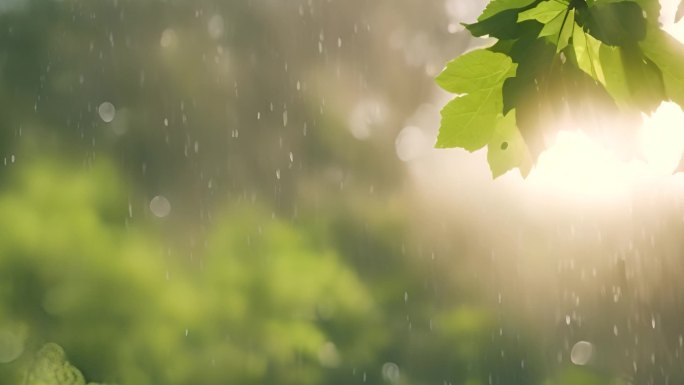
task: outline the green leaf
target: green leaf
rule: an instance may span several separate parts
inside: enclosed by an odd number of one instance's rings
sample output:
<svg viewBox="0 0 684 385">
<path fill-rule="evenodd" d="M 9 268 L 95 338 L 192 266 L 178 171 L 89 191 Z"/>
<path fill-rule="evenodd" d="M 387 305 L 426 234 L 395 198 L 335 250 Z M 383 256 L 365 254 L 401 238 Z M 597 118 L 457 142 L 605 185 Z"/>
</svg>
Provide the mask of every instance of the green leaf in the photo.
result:
<svg viewBox="0 0 684 385">
<path fill-rule="evenodd" d="M 640 41 L 646 36 L 646 29 L 647 23 L 644 15 L 644 11 L 640 5 L 632 1 L 622 1 L 618 2 L 596 2 L 591 6 L 582 9 L 578 9 L 577 22 L 588 32 L 597 39 L 608 45 L 619 46 Z"/>
<path fill-rule="evenodd" d="M 548 37 L 550 42 L 557 46 L 556 53 L 562 51 L 568 44 L 570 37 L 572 36 L 575 22 L 575 12 L 569 5 L 559 1 L 546 1 L 540 3 L 535 7 L 519 14 L 518 19 L 519 22 L 534 20 L 544 25 L 538 36 L 541 37 Z"/>
<path fill-rule="evenodd" d="M 663 31 L 655 29 L 650 29 L 646 39 L 639 44 L 639 45 L 646 57 L 656 64 L 662 74 L 666 96 L 681 106 L 684 106 L 684 71 L 682 70 L 684 62 L 684 45 L 667 33 Z"/>
<path fill-rule="evenodd" d="M 536 7 L 520 13 L 518 16 L 518 21 L 520 22 L 528 20 L 535 20 L 545 25 L 568 10 L 568 5 L 557 1 L 545 1 L 538 4 Z"/>
<path fill-rule="evenodd" d="M 454 147 L 460 147 L 470 151 L 474 151 L 484 146 L 490 141 L 498 120 L 502 115 L 503 102 L 502 97 L 502 88 L 504 80 L 515 75 L 516 66 L 507 55 L 481 49 L 465 54 L 449 63 L 437 80 L 440 85 L 451 92 L 468 94 L 456 98 L 447 104 L 441 112 L 442 118 L 440 130 L 436 146 L 441 148 Z"/>
<path fill-rule="evenodd" d="M 488 146 L 488 162 L 494 178 L 499 176 L 514 168 L 519 168 L 523 178 L 528 175 L 532 166 L 532 159 L 526 144 L 517 127 L 515 116 L 515 111 L 512 111 L 502 118 L 498 123 Z"/>
<path fill-rule="evenodd" d="M 565 18 L 565 12 L 560 12 L 556 17 L 545 24 L 538 37 L 558 36 L 564 24 Z M 549 41 L 553 43 L 553 38 Z"/>
<path fill-rule="evenodd" d="M 619 107 L 625 110 L 634 108 L 634 103 L 632 99 L 631 92 L 628 83 L 627 76 L 619 47 L 613 47 L 599 43 L 599 56 L 601 68 L 605 81 L 603 84 L 606 90 L 611 96 Z M 590 36 L 587 36 L 587 40 L 594 39 Z"/>
<path fill-rule="evenodd" d="M 518 63 L 516 76 L 506 80 L 502 90 L 503 94 L 504 106 L 503 113 L 506 114 L 511 110 L 522 103 L 528 103 L 530 89 L 536 89 L 538 84 L 542 83 L 546 77 L 550 72 L 555 53 L 553 46 L 549 44 L 546 40 L 528 36 L 522 39 L 518 40 L 511 50 L 510 55 L 514 62 Z"/>
<path fill-rule="evenodd" d="M 529 6 L 539 0 L 492 0 L 487 6 L 483 12 L 478 18 L 478 21 L 482 21 L 496 15 L 501 12 L 511 10 L 524 8 Z"/>
<path fill-rule="evenodd" d="M 449 62 L 444 69 L 435 79 L 438 85 L 447 91 L 458 94 L 470 93 L 499 86 L 506 77 L 511 77 L 515 72 L 515 68 L 511 60 L 504 55 L 495 53 L 487 50 L 476 50 L 465 54 Z"/>
<path fill-rule="evenodd" d="M 573 33 L 574 25 L 575 25 L 574 20 L 575 11 L 566 9 L 565 11 L 561 13 L 555 18 L 545 25 L 538 37 L 547 37 L 550 42 L 556 46 L 556 53 L 558 53 L 568 46 L 569 40 Z"/>
<path fill-rule="evenodd" d="M 573 29 L 573 45 L 576 61 L 579 68 L 590 76 L 595 80 L 605 86 L 606 82 L 600 59 L 600 54 L 601 42 L 596 39 L 592 36 L 587 34 L 580 26 L 575 25 Z"/>
<path fill-rule="evenodd" d="M 470 32 L 475 37 L 491 36 L 500 39 L 514 39 L 519 36 L 521 28 L 517 22 L 518 14 L 517 10 L 507 10 L 499 13 L 491 17 L 473 24 L 463 24 Z"/>
<path fill-rule="evenodd" d="M 684 106 L 684 46 L 661 30 L 658 21 L 661 3 L 657 0 L 492 0 L 477 22 L 466 26 L 474 36 L 489 36 L 499 39 L 489 50 L 490 54 L 502 56 L 493 62 L 481 56 L 465 57 L 459 62 L 452 62 L 436 80 L 444 89 L 464 95 L 453 100 L 442 110 L 442 124 L 436 147 L 462 147 L 472 151 L 488 145 L 490 166 L 495 177 L 518 166 L 525 176 L 530 166 L 524 166 L 525 153 L 534 161 L 546 147 L 546 140 L 555 120 L 568 119 L 578 126 L 596 127 L 601 132 L 610 127 L 598 127 L 594 121 L 602 114 L 620 114 L 630 121 L 641 112 L 652 112 L 662 100 L 671 99 Z M 684 5 L 680 5 L 677 20 L 684 16 Z M 621 135 L 631 135 L 621 128 Z"/>
<path fill-rule="evenodd" d="M 638 108 L 649 113 L 655 110 L 662 101 L 667 99 L 662 73 L 656 64 L 645 56 L 638 46 L 627 46 L 619 48 L 623 64 L 626 74 L 627 83 L 631 93 L 633 101 Z"/>
<path fill-rule="evenodd" d="M 568 11 L 562 27 L 561 27 L 556 44 L 557 47 L 556 52 L 559 53 L 569 45 L 569 41 L 573 34 L 575 23 L 575 9 Z"/>
<path fill-rule="evenodd" d="M 484 147 L 490 140 L 501 114 L 502 106 L 501 90 L 491 89 L 487 91 L 481 91 L 452 100 L 441 110 L 441 125 L 436 145 L 437 148 L 445 148 L 460 147 L 472 152 Z"/>
</svg>

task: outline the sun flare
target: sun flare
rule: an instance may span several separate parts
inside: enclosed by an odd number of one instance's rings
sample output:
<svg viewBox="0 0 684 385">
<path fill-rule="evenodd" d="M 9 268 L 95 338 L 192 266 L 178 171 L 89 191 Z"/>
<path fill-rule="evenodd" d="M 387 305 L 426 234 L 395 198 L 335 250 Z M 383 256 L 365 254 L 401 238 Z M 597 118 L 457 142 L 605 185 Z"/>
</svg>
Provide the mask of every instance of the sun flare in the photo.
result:
<svg viewBox="0 0 684 385">
<path fill-rule="evenodd" d="M 643 115 L 643 123 L 639 129 L 637 140 L 637 152 L 632 159 L 622 159 L 616 152 L 609 149 L 581 130 L 570 130 L 562 129 L 558 134 L 553 144 L 541 155 L 535 168 L 529 176 L 530 182 L 537 187 L 580 196 L 610 197 L 625 192 L 642 184 L 669 178 L 677 168 L 684 151 L 684 113 L 679 106 L 671 102 L 663 102 L 651 116 Z"/>
</svg>

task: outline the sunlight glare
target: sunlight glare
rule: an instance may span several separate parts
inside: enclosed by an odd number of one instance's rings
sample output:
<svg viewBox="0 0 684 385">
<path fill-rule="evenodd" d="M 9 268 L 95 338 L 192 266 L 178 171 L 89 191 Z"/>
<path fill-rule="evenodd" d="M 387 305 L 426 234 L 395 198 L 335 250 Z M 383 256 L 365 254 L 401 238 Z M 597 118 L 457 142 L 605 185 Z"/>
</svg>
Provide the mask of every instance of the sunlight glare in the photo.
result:
<svg viewBox="0 0 684 385">
<path fill-rule="evenodd" d="M 639 149 L 642 155 L 636 154 L 632 160 L 624 160 L 581 130 L 560 130 L 554 144 L 541 154 L 536 166 L 529 176 L 530 183 L 535 187 L 573 196 L 611 199 L 619 195 L 628 193 L 635 187 L 651 182 L 669 178 L 677 167 L 684 151 L 684 112 L 673 102 L 663 102 L 651 116 L 643 116 L 644 121 L 639 132 Z"/>
</svg>

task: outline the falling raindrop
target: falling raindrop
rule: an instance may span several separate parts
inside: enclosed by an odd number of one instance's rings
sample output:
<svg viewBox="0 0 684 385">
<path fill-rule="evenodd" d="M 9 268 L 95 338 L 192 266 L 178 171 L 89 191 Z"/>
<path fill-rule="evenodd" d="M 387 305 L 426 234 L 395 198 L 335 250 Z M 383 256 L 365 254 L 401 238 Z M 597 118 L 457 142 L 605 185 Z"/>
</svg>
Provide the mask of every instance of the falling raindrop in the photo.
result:
<svg viewBox="0 0 684 385">
<path fill-rule="evenodd" d="M 573 347 L 571 351 L 570 357 L 572 362 L 576 365 L 585 365 L 591 360 L 593 353 L 594 349 L 592 344 L 586 341 L 578 341 Z"/>
<path fill-rule="evenodd" d="M 176 34 L 174 30 L 170 28 L 166 28 L 162 33 L 160 41 L 160 45 L 164 48 L 170 48 L 176 45 L 178 39 Z"/>
<path fill-rule="evenodd" d="M 224 20 L 221 15 L 215 14 L 210 19 L 208 25 L 208 33 L 212 39 L 218 39 L 222 37 L 224 33 Z"/>
<path fill-rule="evenodd" d="M 98 108 L 98 113 L 100 117 L 105 123 L 109 123 L 113 121 L 115 117 L 116 111 L 115 107 L 112 103 L 108 102 L 102 102 Z"/>
<path fill-rule="evenodd" d="M 400 378 L 400 370 L 397 364 L 392 362 L 388 362 L 382 365 L 382 375 L 384 380 L 389 382 L 393 384 L 398 383 Z"/>
<path fill-rule="evenodd" d="M 149 207 L 151 212 L 157 217 L 161 218 L 165 217 L 169 215 L 171 210 L 171 205 L 167 198 L 163 196 L 159 195 L 153 198 L 150 202 Z"/>
</svg>

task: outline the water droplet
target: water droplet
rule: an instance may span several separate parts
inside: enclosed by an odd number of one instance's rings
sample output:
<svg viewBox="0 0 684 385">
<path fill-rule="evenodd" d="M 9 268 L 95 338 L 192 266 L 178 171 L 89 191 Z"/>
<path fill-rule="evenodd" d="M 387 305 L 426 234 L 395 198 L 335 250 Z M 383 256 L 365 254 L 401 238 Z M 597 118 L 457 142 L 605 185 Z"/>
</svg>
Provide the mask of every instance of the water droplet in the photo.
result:
<svg viewBox="0 0 684 385">
<path fill-rule="evenodd" d="M 221 15 L 215 14 L 210 19 L 208 25 L 208 33 L 212 39 L 218 39 L 222 37 L 224 33 L 224 20 Z"/>
<path fill-rule="evenodd" d="M 164 48 L 170 48 L 176 45 L 177 43 L 177 36 L 174 30 L 170 28 L 166 28 L 162 33 L 160 41 L 160 45 Z"/>
<path fill-rule="evenodd" d="M 283 113 L 283 126 L 286 127 L 288 122 L 288 114 L 286 109 Z"/>
<path fill-rule="evenodd" d="M 100 117 L 105 123 L 109 123 L 113 121 L 115 117 L 116 111 L 115 107 L 112 103 L 108 102 L 102 102 L 98 108 L 98 113 Z"/>
<path fill-rule="evenodd" d="M 571 351 L 570 357 L 572 362 L 576 365 L 585 365 L 591 360 L 594 350 L 593 346 L 590 342 L 584 341 L 578 341 L 573 347 Z"/>
<path fill-rule="evenodd" d="M 393 384 L 399 382 L 400 376 L 400 370 L 397 364 L 392 362 L 388 362 L 382 365 L 382 373 L 383 379 Z"/>
<path fill-rule="evenodd" d="M 157 217 L 162 218 L 167 216 L 170 214 L 171 208 L 170 202 L 164 196 L 158 195 L 153 198 L 150 202 L 149 207 L 151 212 Z"/>
</svg>

